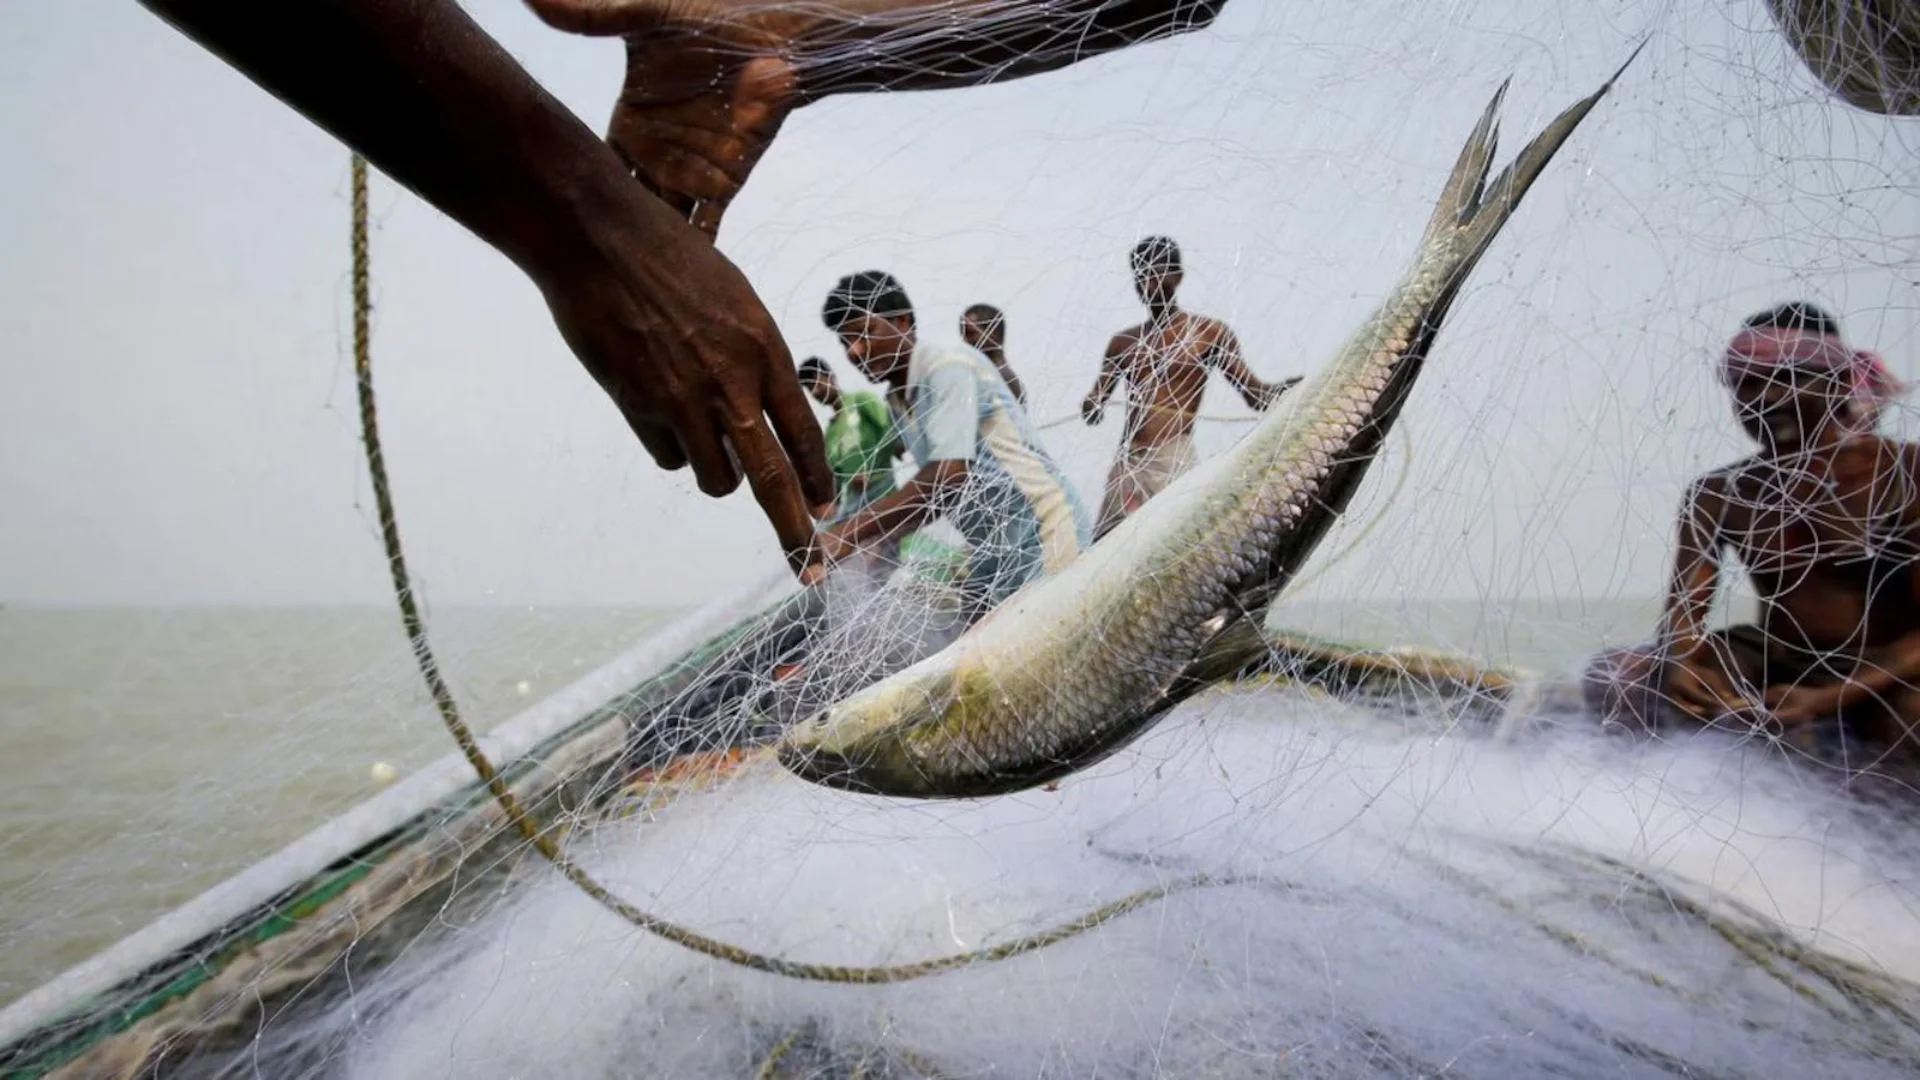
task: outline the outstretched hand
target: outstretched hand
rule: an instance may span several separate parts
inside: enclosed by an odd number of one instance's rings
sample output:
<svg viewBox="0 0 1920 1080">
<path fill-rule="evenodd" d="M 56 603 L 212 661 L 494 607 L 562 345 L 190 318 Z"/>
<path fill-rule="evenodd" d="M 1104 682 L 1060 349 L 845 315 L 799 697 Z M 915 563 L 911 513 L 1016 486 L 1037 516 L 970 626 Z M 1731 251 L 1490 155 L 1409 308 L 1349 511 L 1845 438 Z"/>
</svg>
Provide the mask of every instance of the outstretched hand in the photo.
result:
<svg viewBox="0 0 1920 1080">
<path fill-rule="evenodd" d="M 1884 695 L 1891 689 L 1893 681 L 1883 668 L 1870 667 L 1865 671 L 1856 673 L 1853 677 L 1826 684 L 1796 684 L 1771 688 L 1766 695 L 1766 702 L 1772 717 L 1788 730 L 1828 717 L 1835 716 L 1859 704 Z"/>
<path fill-rule="evenodd" d="M 631 182 L 595 187 L 598 204 L 585 208 L 593 248 L 541 269 L 539 280 L 558 327 L 575 353 L 615 403 L 657 464 L 672 471 L 690 465 L 702 491 L 716 497 L 735 491 L 743 475 L 802 581 L 810 585 L 826 574 L 815 540 L 815 507 L 823 514 L 835 496 L 822 434 L 799 382 L 787 347 L 745 277 L 697 229 L 678 219 L 667 206 Z"/>
</svg>

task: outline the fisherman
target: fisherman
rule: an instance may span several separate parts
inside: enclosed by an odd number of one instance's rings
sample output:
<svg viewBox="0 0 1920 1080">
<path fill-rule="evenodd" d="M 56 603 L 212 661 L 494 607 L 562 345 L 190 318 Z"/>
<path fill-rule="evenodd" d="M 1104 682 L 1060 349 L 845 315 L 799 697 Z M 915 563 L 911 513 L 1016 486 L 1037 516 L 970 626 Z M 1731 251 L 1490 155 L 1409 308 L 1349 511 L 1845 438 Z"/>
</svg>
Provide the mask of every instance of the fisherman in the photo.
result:
<svg viewBox="0 0 1920 1080">
<path fill-rule="evenodd" d="M 321 126 L 515 262 L 541 290 L 568 345 L 609 395 L 658 466 L 691 467 L 702 491 L 717 497 L 734 491 L 744 474 L 803 582 L 824 576 L 814 523 L 834 496 L 820 433 L 775 324 L 739 270 L 711 245 L 724 212 L 792 109 L 838 93 L 983 85 L 1054 70 L 1119 48 L 1208 25 L 1228 0 L 836 0 L 774 5 L 758 0 L 528 0 L 541 19 L 565 31 L 626 37 L 630 65 L 607 142 L 597 138 L 450 0 L 284 0 L 273 4 L 143 0 L 144 5 Z"/>
<path fill-rule="evenodd" d="M 842 520 L 895 490 L 895 463 L 905 455 L 896 421 L 884 397 L 867 389 L 843 391 L 828 365 L 818 357 L 807 357 L 799 366 L 800 381 L 811 397 L 832 413 L 825 427 L 826 455 L 836 480 L 838 495 L 834 520 Z M 870 568 L 882 575 L 898 564 L 901 538 L 895 537 L 875 546 Z"/>
<path fill-rule="evenodd" d="M 1273 385 L 1262 381 L 1245 364 L 1236 335 L 1223 321 L 1183 311 L 1175 298 L 1184 277 L 1181 254 L 1174 240 L 1156 236 L 1141 241 L 1129 256 L 1136 293 L 1148 309 L 1148 321 L 1117 333 L 1110 341 L 1096 381 L 1080 408 L 1087 425 L 1100 424 L 1106 403 L 1124 379 L 1129 387 L 1128 409 L 1121 448 L 1110 473 L 1095 531 L 1097 540 L 1196 464 L 1193 432 L 1209 369 L 1218 369 L 1252 409 L 1263 410 L 1299 380 L 1298 376 Z"/>
<path fill-rule="evenodd" d="M 829 367 L 819 357 L 808 357 L 799 364 L 799 378 L 809 395 L 832 414 L 825 428 L 826 454 L 837 484 L 836 517 L 844 517 L 895 491 L 894 463 L 904 455 L 894 418 L 884 398 L 870 390 L 843 391 Z"/>
<path fill-rule="evenodd" d="M 1007 383 L 1014 396 L 1024 407 L 1028 401 L 1020 380 L 1007 361 L 1005 353 L 1006 317 L 1004 312 L 991 304 L 977 303 L 965 310 L 960 321 L 961 336 L 966 343 L 988 357 Z"/>
<path fill-rule="evenodd" d="M 1639 732 L 1686 722 L 1784 734 L 1806 749 L 1840 738 L 1912 761 L 1918 749 L 1909 735 L 1920 714 L 1920 445 L 1886 439 L 1862 428 L 1863 405 L 1871 416 L 1899 389 L 1872 354 L 1846 346 L 1835 318 L 1811 304 L 1791 303 L 1750 316 L 1727 348 L 1719 370 L 1742 428 L 1760 445 L 1759 453 L 1694 480 L 1679 518 L 1677 552 L 1662 619 L 1651 645 L 1605 652 L 1587 669 L 1583 687 L 1589 708 L 1602 719 Z M 1709 631 L 1705 626 L 1719 585 L 1723 554 L 1730 551 L 1746 568 L 1760 601 L 1759 623 Z"/>
<path fill-rule="evenodd" d="M 962 588 L 970 623 L 1037 576 L 1059 571 L 1091 542 L 1086 513 L 1076 493 L 1045 452 L 1025 412 L 988 359 L 973 347 L 923 340 L 908 295 L 890 273 L 867 271 L 844 277 L 834 286 L 823 305 L 823 321 L 840 339 L 850 360 L 872 381 L 887 385 L 918 471 L 904 486 L 823 532 L 822 549 L 833 562 L 944 515 L 969 544 Z"/>
</svg>

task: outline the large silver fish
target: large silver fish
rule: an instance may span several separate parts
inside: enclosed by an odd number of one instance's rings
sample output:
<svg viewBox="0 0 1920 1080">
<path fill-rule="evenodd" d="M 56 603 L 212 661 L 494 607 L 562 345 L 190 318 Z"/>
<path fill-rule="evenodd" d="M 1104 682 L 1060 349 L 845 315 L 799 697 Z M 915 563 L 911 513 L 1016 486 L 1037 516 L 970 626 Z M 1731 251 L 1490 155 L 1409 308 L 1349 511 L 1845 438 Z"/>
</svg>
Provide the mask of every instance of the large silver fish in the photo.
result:
<svg viewBox="0 0 1920 1080">
<path fill-rule="evenodd" d="M 1232 450 L 1184 476 L 1060 573 L 1030 585 L 945 649 L 793 726 L 777 746 L 783 765 L 809 780 L 837 788 L 910 797 L 974 797 L 1010 792 L 1046 782 L 1096 762 L 1136 738 L 1178 702 L 1265 652 L 1259 625 L 1270 602 L 1305 562 L 1352 497 L 1406 399 L 1459 287 L 1549 160 L 1618 78 L 1621 72 L 1554 119 L 1490 185 L 1496 115 L 1508 86 L 1501 85 L 1462 150 L 1408 273 L 1326 369 L 1274 407 Z"/>
</svg>

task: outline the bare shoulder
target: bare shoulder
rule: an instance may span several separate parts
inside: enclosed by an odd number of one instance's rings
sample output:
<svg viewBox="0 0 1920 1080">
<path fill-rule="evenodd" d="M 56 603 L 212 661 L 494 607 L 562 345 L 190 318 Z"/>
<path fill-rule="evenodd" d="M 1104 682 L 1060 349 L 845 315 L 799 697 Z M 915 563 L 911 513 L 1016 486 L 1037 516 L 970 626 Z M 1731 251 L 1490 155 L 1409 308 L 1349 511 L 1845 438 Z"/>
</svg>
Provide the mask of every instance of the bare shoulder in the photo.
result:
<svg viewBox="0 0 1920 1080">
<path fill-rule="evenodd" d="M 1182 337 L 1198 346 L 1197 355 L 1205 364 L 1224 360 L 1235 353 L 1238 347 L 1238 338 L 1230 326 L 1221 319 L 1190 312 Z"/>
<path fill-rule="evenodd" d="M 1117 332 L 1109 341 L 1106 352 L 1108 359 L 1119 360 L 1136 350 L 1142 343 L 1146 328 L 1145 324 L 1137 324 Z"/>
<path fill-rule="evenodd" d="M 1223 320 L 1211 316 L 1194 315 L 1194 331 L 1212 343 L 1224 343 L 1235 339 L 1236 335 L 1232 328 Z"/>
<path fill-rule="evenodd" d="M 1873 465 L 1873 486 L 1877 489 L 1893 493 L 1894 497 L 1904 501 L 1904 519 L 1920 529 L 1920 443 L 1875 437 L 1877 455 Z"/>
<path fill-rule="evenodd" d="M 1875 436 L 1876 441 L 1882 445 L 1883 451 L 1900 465 L 1906 478 L 1911 480 L 1920 474 L 1920 443 L 1902 440 L 1887 439 Z"/>
<path fill-rule="evenodd" d="M 1854 436 L 1841 449 L 1835 460 L 1845 469 L 1856 474 L 1871 471 L 1876 477 L 1887 481 L 1912 483 L 1917 476 L 1916 469 L 1920 469 L 1920 444 L 1902 440 L 1887 438 L 1874 433 Z"/>
<path fill-rule="evenodd" d="M 1755 455 L 1710 471 L 1695 480 L 1688 491 L 1688 514 L 1702 527 L 1716 532 L 1729 529 L 1739 533 L 1751 526 L 1755 511 L 1772 504 L 1767 493 L 1778 491 L 1783 482 L 1777 465 L 1760 456 Z"/>
<path fill-rule="evenodd" d="M 1686 512 L 1690 515 L 1720 519 L 1728 507 L 1740 503 L 1737 492 L 1760 478 L 1755 470 L 1764 470 L 1769 467 L 1757 456 L 1718 468 L 1695 478 L 1688 487 L 1686 497 Z"/>
</svg>

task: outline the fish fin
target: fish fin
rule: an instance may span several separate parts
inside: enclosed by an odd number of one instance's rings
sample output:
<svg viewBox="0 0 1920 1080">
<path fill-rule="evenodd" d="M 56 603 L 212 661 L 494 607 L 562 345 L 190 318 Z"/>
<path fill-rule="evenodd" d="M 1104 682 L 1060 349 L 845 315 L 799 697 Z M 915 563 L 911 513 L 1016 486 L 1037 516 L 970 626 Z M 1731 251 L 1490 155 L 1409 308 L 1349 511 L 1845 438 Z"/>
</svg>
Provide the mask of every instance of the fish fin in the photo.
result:
<svg viewBox="0 0 1920 1080">
<path fill-rule="evenodd" d="M 1258 616 L 1246 612 L 1236 616 L 1204 643 L 1195 658 L 1181 673 L 1179 683 L 1198 683 L 1189 693 L 1212 683 L 1236 678 L 1266 659 L 1270 651 Z"/>
<path fill-rule="evenodd" d="M 1510 77 L 1500 84 L 1465 143 L 1440 195 L 1421 242 L 1423 250 L 1438 235 L 1457 230 L 1469 221 L 1482 200 L 1482 194 L 1498 142 L 1497 115 L 1511 82 Z"/>
<path fill-rule="evenodd" d="M 1517 207 L 1521 198 L 1578 126 L 1612 88 L 1646 46 L 1644 39 L 1606 82 L 1593 93 L 1566 108 L 1518 153 L 1490 184 L 1484 184 L 1486 162 L 1490 160 L 1494 139 L 1491 122 L 1508 85 L 1503 82 L 1465 147 L 1454 176 L 1450 178 L 1431 230 L 1440 227 L 1451 195 L 1457 198 L 1464 194 L 1465 172 L 1478 168 L 1480 181 L 1472 185 L 1472 199 L 1460 205 L 1457 226 L 1466 241 L 1468 253 L 1456 273 L 1463 278 Z M 1485 158 L 1481 155 L 1479 143 L 1485 142 Z"/>
</svg>

